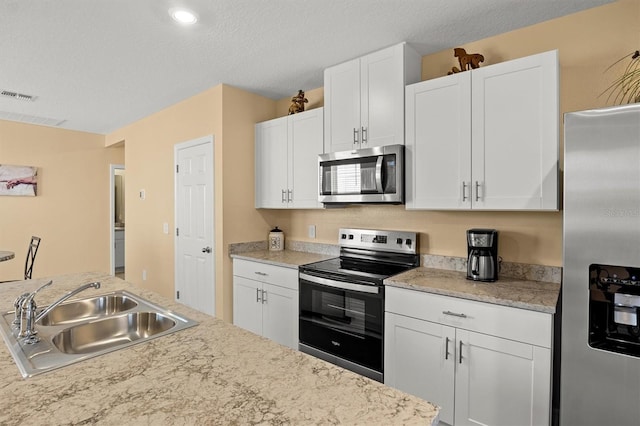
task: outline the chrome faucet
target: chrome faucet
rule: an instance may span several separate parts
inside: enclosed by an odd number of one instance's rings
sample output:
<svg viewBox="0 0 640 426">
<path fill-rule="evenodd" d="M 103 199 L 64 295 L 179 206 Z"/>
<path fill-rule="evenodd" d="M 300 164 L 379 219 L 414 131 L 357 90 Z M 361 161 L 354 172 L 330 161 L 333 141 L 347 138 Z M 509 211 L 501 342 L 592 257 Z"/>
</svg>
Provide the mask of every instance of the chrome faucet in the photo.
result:
<svg viewBox="0 0 640 426">
<path fill-rule="evenodd" d="M 20 310 L 19 332 L 18 337 L 23 339 L 23 343 L 30 344 L 36 343 L 40 340 L 35 329 L 35 323 L 45 316 L 53 309 L 66 300 L 72 297 L 78 293 L 86 289 L 91 288 L 99 289 L 101 284 L 98 282 L 92 282 L 81 286 L 69 292 L 51 304 L 44 310 L 37 315 L 36 314 L 37 307 L 34 298 L 37 293 L 44 288 L 52 284 L 51 280 L 32 293 L 23 298 L 23 295 L 16 299 L 16 305 L 21 299 L 22 303 Z M 16 310 L 16 315 L 19 313 Z"/>
</svg>

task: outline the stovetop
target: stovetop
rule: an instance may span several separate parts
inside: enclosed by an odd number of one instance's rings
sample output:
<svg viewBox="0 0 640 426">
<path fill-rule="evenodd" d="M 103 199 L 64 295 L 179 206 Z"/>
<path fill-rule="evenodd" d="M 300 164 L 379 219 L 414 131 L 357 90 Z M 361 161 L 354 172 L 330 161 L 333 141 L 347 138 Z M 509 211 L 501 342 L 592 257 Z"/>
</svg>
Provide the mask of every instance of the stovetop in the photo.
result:
<svg viewBox="0 0 640 426">
<path fill-rule="evenodd" d="M 305 273 L 353 282 L 365 283 L 371 285 L 382 285 L 384 279 L 413 268 L 419 266 L 419 256 L 416 252 L 416 234 L 409 232 L 351 229 L 339 229 L 340 257 L 301 266 L 300 271 Z"/>
</svg>

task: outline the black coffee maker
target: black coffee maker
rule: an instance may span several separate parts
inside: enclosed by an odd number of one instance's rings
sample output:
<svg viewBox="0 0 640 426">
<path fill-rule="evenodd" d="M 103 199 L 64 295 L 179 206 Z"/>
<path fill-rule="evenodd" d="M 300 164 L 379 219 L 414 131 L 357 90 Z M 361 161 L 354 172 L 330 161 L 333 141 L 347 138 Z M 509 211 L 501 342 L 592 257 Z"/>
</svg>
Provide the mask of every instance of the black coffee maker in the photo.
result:
<svg viewBox="0 0 640 426">
<path fill-rule="evenodd" d="M 467 279 L 478 281 L 492 282 L 498 280 L 498 234 L 496 230 L 492 229 L 469 229 L 467 232 L 468 256 Z"/>
</svg>

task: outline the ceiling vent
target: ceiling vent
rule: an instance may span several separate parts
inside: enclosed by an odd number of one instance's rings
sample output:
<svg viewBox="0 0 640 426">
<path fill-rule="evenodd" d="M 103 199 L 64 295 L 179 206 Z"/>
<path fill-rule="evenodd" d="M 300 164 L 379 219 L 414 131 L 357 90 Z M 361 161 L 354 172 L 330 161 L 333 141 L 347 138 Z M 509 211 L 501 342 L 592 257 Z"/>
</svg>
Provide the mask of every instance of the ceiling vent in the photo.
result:
<svg viewBox="0 0 640 426">
<path fill-rule="evenodd" d="M 48 126 L 57 127 L 67 121 L 64 119 L 59 119 L 43 117 L 17 113 L 2 111 L 0 111 L 0 119 L 20 122 L 32 124 Z"/>
<path fill-rule="evenodd" d="M 34 101 L 37 97 L 25 94 L 7 90 L 1 90 L 0 95 L 18 100 L 29 101 Z"/>
</svg>

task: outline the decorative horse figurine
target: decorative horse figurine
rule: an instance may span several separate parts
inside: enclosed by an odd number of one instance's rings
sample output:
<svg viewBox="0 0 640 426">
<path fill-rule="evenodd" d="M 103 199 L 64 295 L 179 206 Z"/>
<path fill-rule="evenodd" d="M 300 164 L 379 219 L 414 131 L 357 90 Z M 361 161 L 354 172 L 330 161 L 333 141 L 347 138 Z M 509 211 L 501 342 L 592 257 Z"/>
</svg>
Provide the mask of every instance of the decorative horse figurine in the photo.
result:
<svg viewBox="0 0 640 426">
<path fill-rule="evenodd" d="M 304 103 L 308 103 L 308 99 L 305 96 L 305 91 L 299 90 L 297 95 L 291 99 L 292 103 L 289 108 L 288 116 L 299 112 L 303 112 L 305 109 Z"/>
<path fill-rule="evenodd" d="M 456 67 L 452 67 L 452 70 L 448 72 L 448 75 L 455 73 L 461 72 L 466 70 L 479 68 L 479 64 L 484 61 L 484 56 L 478 53 L 470 54 L 466 53 L 465 49 L 461 48 L 454 48 L 454 57 L 458 58 L 460 69 Z"/>
</svg>

